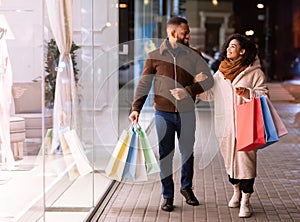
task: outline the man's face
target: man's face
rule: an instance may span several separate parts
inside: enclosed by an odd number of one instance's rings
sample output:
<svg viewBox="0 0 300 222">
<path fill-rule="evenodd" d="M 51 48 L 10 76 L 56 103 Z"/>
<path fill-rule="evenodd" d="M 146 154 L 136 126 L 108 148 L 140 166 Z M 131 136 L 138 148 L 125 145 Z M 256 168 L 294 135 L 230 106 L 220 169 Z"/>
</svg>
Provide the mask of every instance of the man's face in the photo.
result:
<svg viewBox="0 0 300 222">
<path fill-rule="evenodd" d="M 190 30 L 188 25 L 183 23 L 181 25 L 176 28 L 176 34 L 175 32 L 176 36 L 175 36 L 176 38 L 176 42 L 182 44 L 186 46 L 189 46 Z"/>
</svg>

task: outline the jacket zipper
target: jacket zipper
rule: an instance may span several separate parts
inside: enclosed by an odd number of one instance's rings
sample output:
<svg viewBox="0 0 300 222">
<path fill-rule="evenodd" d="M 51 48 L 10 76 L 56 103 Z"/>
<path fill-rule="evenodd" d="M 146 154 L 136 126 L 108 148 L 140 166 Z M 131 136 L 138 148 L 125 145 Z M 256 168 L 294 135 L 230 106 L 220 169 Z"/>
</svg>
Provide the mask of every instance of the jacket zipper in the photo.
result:
<svg viewBox="0 0 300 222">
<path fill-rule="evenodd" d="M 169 53 L 173 58 L 174 73 L 174 78 L 175 82 L 174 86 L 176 89 L 178 85 L 177 84 L 177 78 L 176 63 L 176 57 L 169 51 L 168 51 Z M 178 103 L 176 98 L 175 101 L 175 112 L 179 111 L 177 109 L 177 107 Z"/>
</svg>

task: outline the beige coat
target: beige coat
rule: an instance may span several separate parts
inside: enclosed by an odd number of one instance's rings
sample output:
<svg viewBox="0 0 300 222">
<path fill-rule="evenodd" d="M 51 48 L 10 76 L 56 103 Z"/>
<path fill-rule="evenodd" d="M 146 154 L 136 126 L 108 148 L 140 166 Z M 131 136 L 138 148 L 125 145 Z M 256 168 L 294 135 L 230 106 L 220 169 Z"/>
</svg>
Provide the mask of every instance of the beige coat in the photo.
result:
<svg viewBox="0 0 300 222">
<path fill-rule="evenodd" d="M 257 59 L 252 66 L 250 66 L 236 77 L 232 83 L 227 79 L 225 79 L 223 74 L 219 71 L 216 72 L 214 76 L 214 86 L 208 91 L 199 95 L 200 99 L 207 101 L 214 100 L 215 126 L 215 131 L 224 161 L 227 174 L 232 178 L 239 179 L 248 179 L 256 177 L 256 151 L 244 152 L 236 152 L 235 144 L 236 132 L 236 105 L 246 102 L 248 100 L 235 94 L 235 87 L 245 87 L 251 90 L 251 98 L 253 96 L 268 95 L 268 90 L 265 84 L 265 76 L 261 69 L 260 61 Z"/>
</svg>

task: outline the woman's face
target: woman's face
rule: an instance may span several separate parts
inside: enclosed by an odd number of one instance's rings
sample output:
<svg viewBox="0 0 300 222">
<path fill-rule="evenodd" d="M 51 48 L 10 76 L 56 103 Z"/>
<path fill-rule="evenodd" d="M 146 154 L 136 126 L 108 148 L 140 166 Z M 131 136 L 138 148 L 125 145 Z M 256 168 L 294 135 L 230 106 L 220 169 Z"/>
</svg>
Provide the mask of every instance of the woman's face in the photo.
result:
<svg viewBox="0 0 300 222">
<path fill-rule="evenodd" d="M 227 55 L 226 53 L 227 58 L 231 60 L 235 60 L 240 59 L 245 52 L 245 51 L 243 48 L 242 50 L 239 43 L 236 39 L 232 39 L 234 40 L 231 40 L 228 47 L 227 48 Z"/>
</svg>

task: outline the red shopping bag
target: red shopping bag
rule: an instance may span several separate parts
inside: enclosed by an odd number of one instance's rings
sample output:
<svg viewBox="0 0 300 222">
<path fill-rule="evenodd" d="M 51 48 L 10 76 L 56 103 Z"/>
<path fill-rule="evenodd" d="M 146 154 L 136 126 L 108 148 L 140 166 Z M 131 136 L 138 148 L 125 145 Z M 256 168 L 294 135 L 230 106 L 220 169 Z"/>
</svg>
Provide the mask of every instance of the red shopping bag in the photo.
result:
<svg viewBox="0 0 300 222">
<path fill-rule="evenodd" d="M 236 140 L 236 145 L 237 151 L 251 151 L 256 149 L 266 144 L 264 132 L 264 125 L 260 100 L 259 96 L 258 98 L 253 98 L 250 102 L 241 104 L 236 107 L 236 117 L 237 122 L 236 127 L 237 127 Z"/>
</svg>

